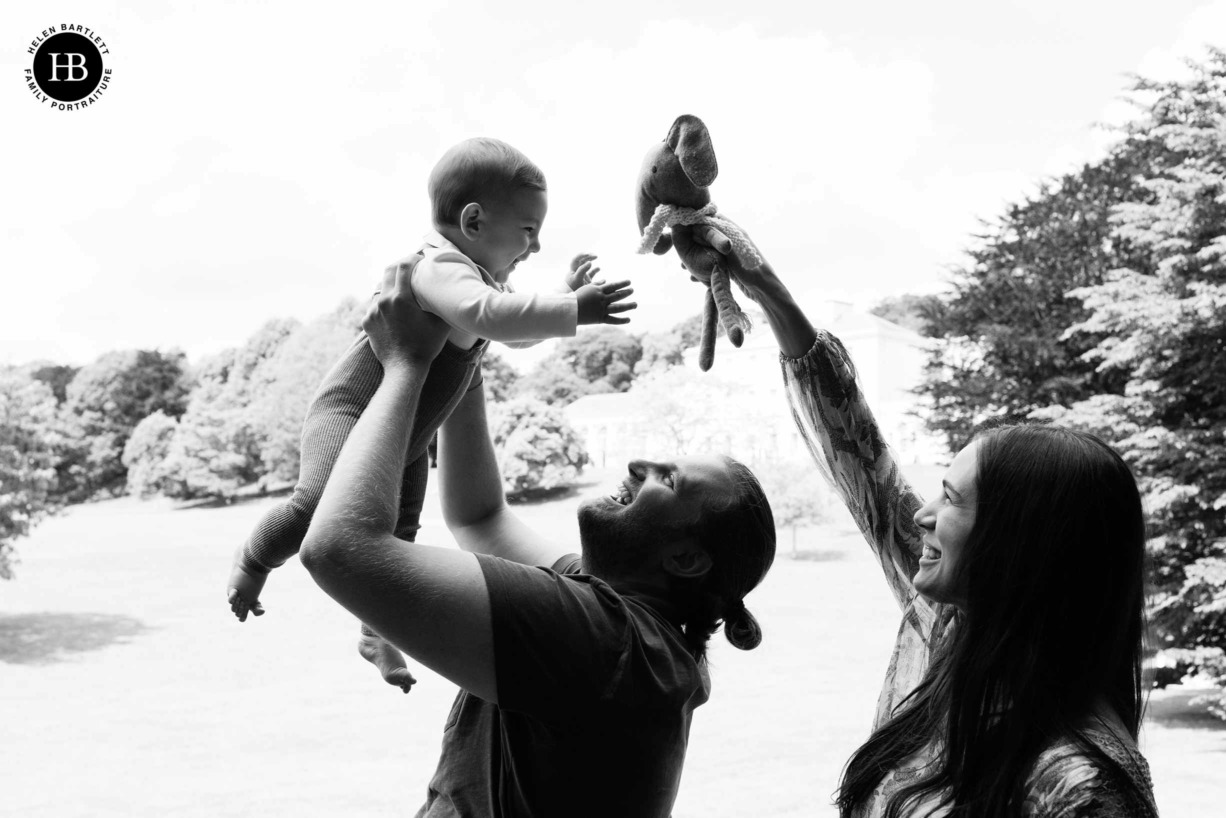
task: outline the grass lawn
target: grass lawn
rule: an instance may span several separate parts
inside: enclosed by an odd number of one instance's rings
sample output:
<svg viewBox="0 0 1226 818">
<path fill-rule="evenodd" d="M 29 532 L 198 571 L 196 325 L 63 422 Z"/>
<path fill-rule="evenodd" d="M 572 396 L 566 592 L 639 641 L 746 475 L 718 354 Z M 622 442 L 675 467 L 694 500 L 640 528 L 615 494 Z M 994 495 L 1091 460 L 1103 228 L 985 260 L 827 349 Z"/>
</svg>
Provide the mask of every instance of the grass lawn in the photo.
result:
<svg viewBox="0 0 1226 818">
<path fill-rule="evenodd" d="M 264 594 L 268 615 L 239 625 L 223 600 L 231 553 L 271 501 L 264 499 L 226 507 L 178 509 L 165 502 L 122 499 L 72 508 L 19 543 L 18 579 L 0 585 L 0 676 L 6 741 L 0 743 L 4 814 L 32 818 L 185 818 L 413 815 L 437 760 L 442 725 L 455 687 L 417 666 L 419 683 L 409 695 L 384 685 L 355 651 L 358 623 L 321 593 L 295 561 L 273 574 Z M 843 762 L 866 736 L 899 616 L 858 533 L 840 524 L 804 530 L 797 541 L 807 560 L 790 559 L 791 534 L 781 531 L 780 557 L 766 583 L 746 600 L 763 625 L 766 640 L 755 652 L 739 653 L 718 636 L 712 642 L 713 699 L 697 712 L 675 818 L 834 816 L 829 802 Z M 1220 813 L 1226 800 L 1226 724 L 1189 711 L 1190 690 L 1155 692 L 1142 739 L 1164 818 L 1194 818 Z M 546 536 L 577 543 L 572 496 L 518 508 L 522 516 Z M 447 543 L 434 496 L 427 499 L 422 542 Z M 613 485 L 612 476 L 595 472 L 585 494 Z"/>
</svg>

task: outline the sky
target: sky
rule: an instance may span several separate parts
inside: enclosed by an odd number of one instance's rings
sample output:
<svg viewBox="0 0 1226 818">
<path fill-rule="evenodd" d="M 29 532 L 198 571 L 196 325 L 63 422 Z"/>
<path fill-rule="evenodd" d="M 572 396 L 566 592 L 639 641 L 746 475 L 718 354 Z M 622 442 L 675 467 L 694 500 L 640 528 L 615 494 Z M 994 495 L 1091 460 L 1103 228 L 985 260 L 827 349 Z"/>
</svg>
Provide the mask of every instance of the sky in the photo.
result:
<svg viewBox="0 0 1226 818">
<path fill-rule="evenodd" d="M 425 178 L 446 147 L 471 136 L 496 136 L 523 150 L 548 176 L 550 209 L 537 255 L 517 268 L 512 281 L 521 290 L 552 288 L 576 252 L 595 252 L 606 276 L 632 279 L 639 305 L 627 330 L 659 331 L 700 310 L 702 295 L 671 256 L 638 256 L 633 190 L 641 158 L 680 114 L 697 114 L 708 125 L 721 170 L 710 191 L 715 204 L 747 231 L 803 303 L 835 298 L 865 308 L 890 295 L 941 291 L 982 224 L 1050 178 L 1099 157 L 1115 137 L 1102 124 L 1124 121 L 1130 109 L 1123 98 L 1131 74 L 1169 79 L 1210 43 L 1226 47 L 1226 1 L 1166 0 L 828 3 L 623 0 L 588 9 L 572 2 L 145 2 L 6 3 L 0 13 L 0 187 L 0 365 L 41 360 L 80 365 L 116 349 L 182 349 L 192 362 L 242 342 L 270 318 L 290 316 L 306 321 L 330 311 L 346 296 L 368 297 L 385 265 L 414 251 L 430 226 Z M 82 111 L 52 111 L 26 88 L 30 41 L 44 29 L 67 23 L 91 27 L 108 45 L 112 80 L 98 102 Z M 508 357 L 522 369 L 533 355 Z"/>
</svg>

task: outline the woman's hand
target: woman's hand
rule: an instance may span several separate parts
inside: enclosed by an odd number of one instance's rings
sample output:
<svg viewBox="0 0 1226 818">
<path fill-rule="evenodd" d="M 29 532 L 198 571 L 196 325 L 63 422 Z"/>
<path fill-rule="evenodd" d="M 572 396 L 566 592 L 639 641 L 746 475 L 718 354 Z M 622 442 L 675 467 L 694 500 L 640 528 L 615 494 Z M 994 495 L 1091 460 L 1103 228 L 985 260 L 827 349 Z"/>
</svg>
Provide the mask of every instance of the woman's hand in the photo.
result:
<svg viewBox="0 0 1226 818">
<path fill-rule="evenodd" d="M 680 256 L 686 259 L 691 253 L 717 252 L 721 256 L 718 262 L 736 280 L 746 294 L 762 307 L 784 356 L 795 358 L 803 356 L 813 345 L 816 335 L 815 329 L 801 310 L 788 290 L 764 258 L 759 268 L 749 269 L 733 251 L 731 241 L 711 225 L 699 224 L 689 231 L 673 230 L 675 246 Z"/>
<path fill-rule="evenodd" d="M 718 263 L 736 279 L 751 298 L 758 300 L 756 290 L 769 280 L 778 280 L 772 269 L 765 259 L 757 269 L 748 269 L 734 252 L 730 239 L 716 227 L 709 224 L 697 224 L 690 230 L 678 230 L 673 232 L 674 243 L 680 257 L 685 259 L 696 253 L 701 253 L 705 249 L 719 254 Z"/>
</svg>

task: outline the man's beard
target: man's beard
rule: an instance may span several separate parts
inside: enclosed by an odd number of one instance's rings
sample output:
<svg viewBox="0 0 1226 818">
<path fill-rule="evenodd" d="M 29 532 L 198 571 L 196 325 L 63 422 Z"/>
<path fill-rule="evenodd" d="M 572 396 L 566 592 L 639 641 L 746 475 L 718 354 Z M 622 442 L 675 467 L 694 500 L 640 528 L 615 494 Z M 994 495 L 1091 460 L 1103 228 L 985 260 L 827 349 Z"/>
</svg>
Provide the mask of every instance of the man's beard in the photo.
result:
<svg viewBox="0 0 1226 818">
<path fill-rule="evenodd" d="M 676 533 L 663 526 L 651 525 L 633 513 L 613 513 L 598 499 L 585 501 L 579 508 L 578 517 L 584 569 L 589 573 L 604 578 L 637 576 L 650 560 L 661 552 L 662 548 Z"/>
</svg>

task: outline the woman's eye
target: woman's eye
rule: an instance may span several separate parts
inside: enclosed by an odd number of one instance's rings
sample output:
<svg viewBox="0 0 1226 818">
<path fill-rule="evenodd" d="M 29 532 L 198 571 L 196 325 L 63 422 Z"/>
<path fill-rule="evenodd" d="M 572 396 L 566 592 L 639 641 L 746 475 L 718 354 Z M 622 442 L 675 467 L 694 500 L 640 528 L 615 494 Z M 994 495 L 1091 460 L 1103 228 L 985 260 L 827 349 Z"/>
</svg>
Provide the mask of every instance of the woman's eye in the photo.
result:
<svg viewBox="0 0 1226 818">
<path fill-rule="evenodd" d="M 673 474 L 669 473 L 663 479 L 664 483 L 671 488 L 674 486 L 674 479 Z"/>
</svg>

